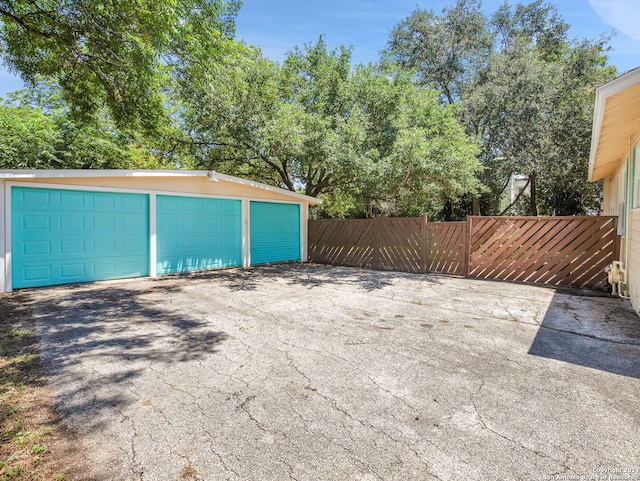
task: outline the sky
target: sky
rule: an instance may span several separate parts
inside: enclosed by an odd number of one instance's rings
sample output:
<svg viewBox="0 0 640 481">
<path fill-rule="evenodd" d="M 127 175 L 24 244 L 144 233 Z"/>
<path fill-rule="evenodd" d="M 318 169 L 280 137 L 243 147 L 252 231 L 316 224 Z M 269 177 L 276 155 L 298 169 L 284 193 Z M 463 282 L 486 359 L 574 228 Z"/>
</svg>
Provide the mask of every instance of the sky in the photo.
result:
<svg viewBox="0 0 640 481">
<path fill-rule="evenodd" d="M 385 48 L 392 28 L 408 16 L 417 7 L 440 13 L 445 6 L 451 4 L 455 0 L 244 0 L 237 18 L 236 37 L 261 48 L 264 56 L 276 61 L 282 61 L 289 50 L 309 42 L 316 42 L 321 34 L 330 48 L 344 45 L 353 47 L 352 59 L 354 64 L 378 61 L 380 51 Z M 609 53 L 610 63 L 616 66 L 620 74 L 640 66 L 640 0 L 551 0 L 557 7 L 564 20 L 571 25 L 569 37 L 596 39 L 604 34 L 617 33 L 610 43 L 612 49 Z M 6 97 L 6 93 L 20 89 L 23 85 L 19 78 L 9 73 L 4 66 L 0 66 L 0 97 Z M 490 16 L 505 0 L 484 0 L 482 4 L 485 12 Z M 513 5 L 519 0 L 510 0 Z M 530 3 L 523 0 L 519 3 Z"/>
</svg>

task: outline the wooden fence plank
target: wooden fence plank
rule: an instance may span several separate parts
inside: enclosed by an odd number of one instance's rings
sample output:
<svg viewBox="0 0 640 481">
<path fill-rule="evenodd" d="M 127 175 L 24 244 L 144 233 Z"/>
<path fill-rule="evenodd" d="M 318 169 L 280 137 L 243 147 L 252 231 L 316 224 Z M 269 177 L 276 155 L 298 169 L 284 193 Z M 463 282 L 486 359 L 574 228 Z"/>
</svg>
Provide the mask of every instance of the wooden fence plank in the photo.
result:
<svg viewBox="0 0 640 481">
<path fill-rule="evenodd" d="M 434 272 L 492 279 L 594 288 L 604 288 L 606 284 L 605 266 L 617 259 L 620 239 L 616 232 L 616 217 L 469 217 L 466 222 L 429 223 L 424 215 L 419 218 L 382 218 L 362 220 L 327 220 L 309 221 L 309 259 L 315 262 L 409 272 Z"/>
<path fill-rule="evenodd" d="M 590 227 L 588 222 L 578 223 L 572 221 L 569 225 L 576 225 L 576 228 L 570 229 L 565 228 L 562 232 L 564 235 L 554 239 L 544 247 L 549 250 L 541 258 L 542 264 L 534 264 L 526 270 L 523 277 L 524 281 L 540 283 L 544 283 L 544 278 L 554 272 L 559 271 L 559 267 L 567 266 L 566 259 L 576 255 L 584 249 L 583 244 L 590 238 L 590 233 L 584 229 Z"/>
<path fill-rule="evenodd" d="M 510 279 L 517 280 L 544 266 L 549 260 L 550 254 L 557 246 L 561 241 L 561 234 L 564 228 L 566 230 L 566 224 L 558 222 L 554 223 L 548 222 L 553 226 L 551 230 L 530 247 L 529 255 L 525 257 L 519 258 L 513 257 L 516 261 Z M 530 266 L 528 271 L 525 266 Z"/>
<path fill-rule="evenodd" d="M 567 286 L 602 288 L 606 285 L 606 275 L 602 269 L 613 260 L 617 245 L 615 235 L 615 217 L 583 217 L 509 218 L 472 218 L 469 222 L 471 226 L 469 276 Z"/>
</svg>

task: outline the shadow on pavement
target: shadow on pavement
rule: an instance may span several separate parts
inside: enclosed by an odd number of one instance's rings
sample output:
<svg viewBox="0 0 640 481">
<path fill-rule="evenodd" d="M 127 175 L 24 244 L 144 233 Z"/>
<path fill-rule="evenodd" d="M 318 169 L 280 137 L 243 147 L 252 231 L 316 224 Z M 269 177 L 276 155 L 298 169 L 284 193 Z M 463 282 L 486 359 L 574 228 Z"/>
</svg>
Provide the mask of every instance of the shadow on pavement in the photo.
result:
<svg viewBox="0 0 640 481">
<path fill-rule="evenodd" d="M 137 291 L 116 286 L 97 288 L 83 285 L 57 287 L 51 295 L 48 291 L 36 290 L 18 291 L 15 295 L 18 302 L 33 312 L 42 343 L 42 355 L 47 361 L 48 375 L 64 377 L 64 391 L 60 394 L 69 400 L 63 403 L 68 412 L 60 412 L 63 417 L 108 409 L 120 410 L 132 402 L 126 386 L 153 365 L 172 364 L 197 360 L 217 351 L 221 343 L 229 337 L 226 333 L 214 330 L 204 317 L 195 310 L 186 312 L 173 310 L 170 303 L 153 303 L 140 297 L 156 290 L 177 288 L 164 285 L 153 286 L 148 290 Z M 87 363 L 92 369 L 91 378 L 83 379 L 79 372 L 85 372 L 87 368 L 74 369 L 74 364 Z"/>
<path fill-rule="evenodd" d="M 640 319 L 633 310 L 628 302 L 618 298 L 574 296 L 563 293 L 555 293 L 545 317 L 529 350 L 529 354 L 570 363 L 633 378 L 640 378 Z"/>
<path fill-rule="evenodd" d="M 283 279 L 289 284 L 312 288 L 330 284 L 336 287 L 345 286 L 356 286 L 368 291 L 381 289 L 394 285 L 390 280 L 389 271 L 380 271 L 354 267 L 349 267 L 293 262 L 288 263 L 266 264 L 244 269 L 235 268 L 185 273 L 170 275 L 164 275 L 156 280 L 160 284 L 153 288 L 161 291 L 176 292 L 180 291 L 180 286 L 169 286 L 165 281 L 173 279 L 180 280 L 187 280 L 191 283 L 206 282 L 214 282 L 233 291 L 256 291 L 258 284 L 270 279 Z M 421 281 L 440 285 L 439 274 L 428 274 L 393 272 L 392 279 L 413 279 L 421 275 Z"/>
<path fill-rule="evenodd" d="M 310 288 L 318 287 L 329 284 L 339 288 L 341 285 L 356 286 L 368 291 L 378 290 L 394 285 L 389 279 L 414 279 L 419 275 L 422 282 L 441 284 L 437 275 L 431 275 L 394 272 L 390 275 L 390 271 L 380 271 L 355 267 L 348 267 L 306 263 L 302 264 L 295 264 L 278 264 L 270 266 L 261 266 L 256 273 L 263 277 L 277 277 L 285 280 L 290 284 L 300 285 Z"/>
</svg>

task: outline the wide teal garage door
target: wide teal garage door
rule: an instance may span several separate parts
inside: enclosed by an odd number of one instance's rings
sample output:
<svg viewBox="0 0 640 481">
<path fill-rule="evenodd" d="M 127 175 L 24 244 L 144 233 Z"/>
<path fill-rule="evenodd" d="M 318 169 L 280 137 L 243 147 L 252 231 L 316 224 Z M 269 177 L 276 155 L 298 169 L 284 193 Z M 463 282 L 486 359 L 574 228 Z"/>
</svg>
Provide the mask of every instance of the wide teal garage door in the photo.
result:
<svg viewBox="0 0 640 481">
<path fill-rule="evenodd" d="M 148 195 L 136 194 L 26 187 L 13 186 L 11 192 L 12 284 L 14 288 L 21 288 L 141 276 L 148 275 L 149 263 Z"/>
<path fill-rule="evenodd" d="M 157 195 L 157 274 L 174 273 L 218 268 L 242 265 L 242 245 L 241 200 L 236 200 Z"/>
<path fill-rule="evenodd" d="M 300 248 L 300 206 L 296 204 L 291 204 L 251 201 L 250 206 L 250 241 L 251 261 L 252 265 L 275 262 L 300 260 L 301 253 Z"/>
</svg>

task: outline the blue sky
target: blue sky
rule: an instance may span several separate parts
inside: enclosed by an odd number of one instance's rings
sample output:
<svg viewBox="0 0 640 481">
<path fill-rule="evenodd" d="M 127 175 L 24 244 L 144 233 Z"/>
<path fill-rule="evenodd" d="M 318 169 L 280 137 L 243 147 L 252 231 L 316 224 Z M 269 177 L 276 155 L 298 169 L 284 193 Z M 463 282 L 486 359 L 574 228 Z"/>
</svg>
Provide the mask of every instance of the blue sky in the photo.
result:
<svg viewBox="0 0 640 481">
<path fill-rule="evenodd" d="M 316 41 L 321 34 L 331 48 L 340 45 L 353 46 L 353 63 L 366 63 L 378 60 L 378 54 L 385 46 L 392 28 L 411 13 L 417 6 L 439 12 L 454 0 L 305 0 L 244 0 L 237 21 L 237 38 L 243 39 L 248 43 L 260 46 L 265 56 L 280 62 L 287 52 L 297 45 Z M 556 4 L 561 15 L 571 26 L 569 34 L 572 38 L 597 38 L 616 29 L 617 34 L 610 44 L 613 49 L 609 54 L 610 62 L 618 67 L 619 74 L 640 66 L 640 0 L 556 0 L 551 2 Z M 21 80 L 7 72 L 5 68 L 0 67 L 0 97 L 23 86 Z M 483 8 L 488 14 L 492 13 L 502 4 L 504 0 L 483 0 Z"/>
</svg>

